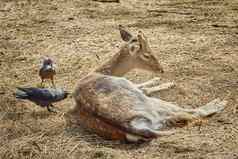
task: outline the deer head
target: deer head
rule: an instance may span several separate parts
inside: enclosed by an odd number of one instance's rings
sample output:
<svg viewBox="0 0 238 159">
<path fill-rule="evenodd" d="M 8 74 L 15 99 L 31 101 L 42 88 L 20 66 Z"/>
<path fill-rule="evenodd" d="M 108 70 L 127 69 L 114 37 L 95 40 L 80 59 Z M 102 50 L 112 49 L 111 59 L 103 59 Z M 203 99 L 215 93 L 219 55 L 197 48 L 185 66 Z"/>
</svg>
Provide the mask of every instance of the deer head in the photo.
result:
<svg viewBox="0 0 238 159">
<path fill-rule="evenodd" d="M 129 59 L 133 59 L 134 67 L 155 72 L 158 72 L 163 73 L 164 71 L 158 59 L 154 53 L 152 51 L 150 47 L 147 39 L 143 32 L 141 31 L 138 32 L 137 36 L 133 36 L 130 32 L 126 30 L 123 26 L 119 25 L 119 29 L 122 40 L 126 42 L 126 43 L 123 47 L 128 48 L 124 51 L 128 52 L 130 57 L 126 57 Z"/>
</svg>

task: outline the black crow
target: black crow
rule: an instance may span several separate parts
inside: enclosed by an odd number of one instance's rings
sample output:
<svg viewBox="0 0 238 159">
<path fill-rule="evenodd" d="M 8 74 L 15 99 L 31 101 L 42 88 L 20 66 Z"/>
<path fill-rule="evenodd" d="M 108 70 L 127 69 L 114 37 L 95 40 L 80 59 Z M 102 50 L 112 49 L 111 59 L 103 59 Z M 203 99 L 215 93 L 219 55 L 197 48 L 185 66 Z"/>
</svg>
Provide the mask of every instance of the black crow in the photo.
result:
<svg viewBox="0 0 238 159">
<path fill-rule="evenodd" d="M 17 99 L 23 99 L 28 100 L 42 107 L 46 107 L 49 112 L 54 112 L 51 108 L 53 107 L 53 103 L 60 101 L 66 98 L 67 98 L 68 94 L 69 94 L 68 92 L 58 88 L 56 89 L 51 88 L 49 89 L 43 88 L 25 87 L 17 87 L 17 90 L 15 94 Z"/>
</svg>

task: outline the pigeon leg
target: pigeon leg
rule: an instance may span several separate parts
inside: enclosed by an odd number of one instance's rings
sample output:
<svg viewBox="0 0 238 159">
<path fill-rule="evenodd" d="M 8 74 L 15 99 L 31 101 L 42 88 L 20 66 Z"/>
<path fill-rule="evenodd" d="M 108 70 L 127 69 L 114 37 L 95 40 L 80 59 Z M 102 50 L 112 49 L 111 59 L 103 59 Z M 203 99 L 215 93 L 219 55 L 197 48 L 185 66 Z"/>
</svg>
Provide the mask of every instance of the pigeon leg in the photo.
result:
<svg viewBox="0 0 238 159">
<path fill-rule="evenodd" d="M 41 78 L 41 87 L 43 87 L 44 80 L 45 79 Z"/>
<path fill-rule="evenodd" d="M 56 86 L 54 82 L 54 78 L 52 76 L 51 80 L 53 87 L 56 88 Z"/>
</svg>

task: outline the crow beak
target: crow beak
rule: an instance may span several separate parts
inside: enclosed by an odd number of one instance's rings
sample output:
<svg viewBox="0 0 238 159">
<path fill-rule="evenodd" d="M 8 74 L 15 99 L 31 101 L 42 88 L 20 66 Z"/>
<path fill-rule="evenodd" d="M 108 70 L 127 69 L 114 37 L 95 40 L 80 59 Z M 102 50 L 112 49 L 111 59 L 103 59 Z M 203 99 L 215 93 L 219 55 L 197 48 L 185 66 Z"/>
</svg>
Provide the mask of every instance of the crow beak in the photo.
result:
<svg viewBox="0 0 238 159">
<path fill-rule="evenodd" d="M 71 92 L 67 91 L 65 91 L 66 97 L 72 98 L 73 94 Z"/>
</svg>

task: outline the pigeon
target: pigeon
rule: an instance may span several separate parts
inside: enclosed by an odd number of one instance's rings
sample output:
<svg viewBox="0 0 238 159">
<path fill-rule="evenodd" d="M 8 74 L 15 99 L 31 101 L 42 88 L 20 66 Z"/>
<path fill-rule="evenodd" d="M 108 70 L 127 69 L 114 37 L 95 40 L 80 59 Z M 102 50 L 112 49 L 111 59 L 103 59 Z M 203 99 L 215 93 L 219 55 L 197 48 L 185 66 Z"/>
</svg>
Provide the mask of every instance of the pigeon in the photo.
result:
<svg viewBox="0 0 238 159">
<path fill-rule="evenodd" d="M 49 112 L 55 112 L 52 108 L 54 107 L 52 103 L 58 102 L 68 97 L 69 92 L 65 91 L 64 90 L 59 88 L 55 89 L 51 88 L 50 89 L 44 88 L 24 87 L 17 87 L 17 90 L 15 94 L 16 98 L 19 99 L 28 100 L 42 107 L 46 107 Z"/>
<path fill-rule="evenodd" d="M 55 68 L 54 68 L 53 64 L 53 60 L 47 57 L 46 56 L 43 60 L 42 66 L 41 67 L 39 71 L 39 75 L 41 79 L 41 87 L 43 84 L 45 79 L 50 79 L 54 88 L 55 88 L 54 77 L 56 74 Z"/>
</svg>

